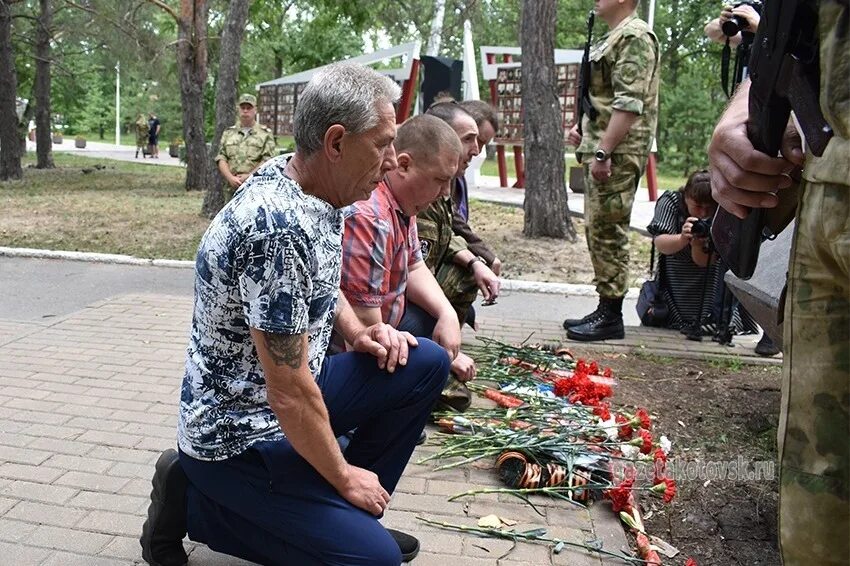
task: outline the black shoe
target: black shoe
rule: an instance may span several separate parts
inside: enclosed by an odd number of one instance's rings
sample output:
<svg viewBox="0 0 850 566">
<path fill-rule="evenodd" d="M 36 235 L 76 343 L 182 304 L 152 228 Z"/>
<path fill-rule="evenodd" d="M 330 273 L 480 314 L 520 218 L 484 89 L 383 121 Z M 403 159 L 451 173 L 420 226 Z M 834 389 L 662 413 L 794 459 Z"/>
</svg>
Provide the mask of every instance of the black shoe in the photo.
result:
<svg viewBox="0 0 850 566">
<path fill-rule="evenodd" d="M 402 562 L 409 562 L 418 555 L 420 548 L 420 544 L 417 538 L 405 533 L 392 529 L 386 529 L 398 545 L 402 555 Z"/>
<path fill-rule="evenodd" d="M 421 445 L 425 443 L 427 439 L 427 434 L 424 429 L 420 434 L 420 435 L 416 443 L 416 445 Z"/>
<path fill-rule="evenodd" d="M 596 306 L 598 307 L 592 312 L 586 315 L 580 319 L 565 319 L 563 323 L 563 329 L 568 330 L 572 327 L 578 326 L 586 323 L 598 316 L 600 313 L 600 306 Z"/>
<path fill-rule="evenodd" d="M 754 349 L 755 353 L 762 356 L 772 356 L 777 354 L 780 352 L 780 348 L 775 344 L 769 336 L 765 333 L 756 345 Z"/>
<path fill-rule="evenodd" d="M 171 448 L 163 452 L 156 463 L 152 484 L 151 501 L 148 510 L 148 517 L 143 526 L 140 541 L 143 559 L 152 566 L 185 566 L 188 562 L 188 557 L 181 543 L 187 531 L 187 522 L 186 493 L 188 480 L 180 464 L 178 453 Z"/>
<path fill-rule="evenodd" d="M 610 299 L 600 298 L 599 312 L 596 316 L 584 323 L 567 329 L 568 339 L 580 341 L 595 341 L 611 339 L 624 339 L 624 328 L 622 314 L 622 298 L 616 299 Z"/>
</svg>

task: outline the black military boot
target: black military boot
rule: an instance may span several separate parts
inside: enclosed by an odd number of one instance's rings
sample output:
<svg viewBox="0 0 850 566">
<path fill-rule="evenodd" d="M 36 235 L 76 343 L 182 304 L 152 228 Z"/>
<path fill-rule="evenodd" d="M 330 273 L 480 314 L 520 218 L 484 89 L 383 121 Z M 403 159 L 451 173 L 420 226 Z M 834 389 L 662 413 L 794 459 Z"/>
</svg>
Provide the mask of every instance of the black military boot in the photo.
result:
<svg viewBox="0 0 850 566">
<path fill-rule="evenodd" d="M 188 557 L 181 543 L 187 531 L 187 513 L 186 494 L 188 480 L 180 464 L 178 454 L 173 448 L 163 452 L 157 461 L 152 482 L 151 502 L 148 509 L 148 517 L 143 526 L 140 541 L 143 559 L 152 566 L 185 566 L 188 562 Z"/>
<path fill-rule="evenodd" d="M 578 326 L 584 324 L 597 317 L 600 313 L 601 297 L 600 302 L 597 306 L 595 310 L 590 313 L 579 319 L 573 319 L 569 318 L 563 321 L 563 329 L 568 330 L 572 327 Z"/>
<path fill-rule="evenodd" d="M 600 298 L 599 314 L 595 317 L 582 324 L 572 327 L 567 330 L 568 339 L 580 341 L 595 341 L 611 339 L 624 339 L 624 330 L 622 314 L 622 306 L 623 298 L 610 299 L 606 298 Z"/>
</svg>

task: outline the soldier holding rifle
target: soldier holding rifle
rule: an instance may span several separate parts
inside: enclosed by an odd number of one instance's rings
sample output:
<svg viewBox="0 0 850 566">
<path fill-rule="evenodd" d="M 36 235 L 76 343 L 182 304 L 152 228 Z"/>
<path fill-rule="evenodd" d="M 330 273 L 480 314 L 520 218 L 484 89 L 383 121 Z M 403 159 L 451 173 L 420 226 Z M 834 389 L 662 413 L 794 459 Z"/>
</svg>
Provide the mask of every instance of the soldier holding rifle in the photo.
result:
<svg viewBox="0 0 850 566">
<path fill-rule="evenodd" d="M 586 107 L 581 121 L 569 132 L 568 143 L 578 146 L 576 153 L 584 167 L 586 188 L 585 203 L 586 234 L 599 301 L 598 309 L 581 319 L 568 319 L 563 322 L 569 339 L 591 341 L 624 337 L 622 303 L 628 287 L 628 232 L 634 196 L 645 166 L 657 123 L 659 68 L 658 40 L 648 26 L 635 15 L 639 0 L 596 0 L 594 12 L 611 30 L 593 44 L 583 65 L 583 87 L 582 106 Z"/>
<path fill-rule="evenodd" d="M 748 219 L 761 217 L 760 209 L 774 209 L 791 189 L 800 165 L 804 165 L 789 269 L 784 318 L 784 362 L 778 439 L 780 464 L 780 549 L 785 566 L 847 564 L 850 560 L 850 388 L 850 167 L 850 7 L 847 0 L 772 0 L 766 3 L 751 64 L 753 82 L 744 82 L 717 125 L 709 148 L 714 198 L 746 228 Z M 791 106 L 806 136 L 805 154 L 793 121 L 787 121 Z M 746 229 L 729 241 L 731 256 L 736 256 Z M 756 254 L 762 231 L 754 230 Z M 774 127 L 776 136 L 760 135 Z M 757 53 L 762 44 L 769 53 Z M 814 41 L 805 42 L 808 33 Z"/>
</svg>

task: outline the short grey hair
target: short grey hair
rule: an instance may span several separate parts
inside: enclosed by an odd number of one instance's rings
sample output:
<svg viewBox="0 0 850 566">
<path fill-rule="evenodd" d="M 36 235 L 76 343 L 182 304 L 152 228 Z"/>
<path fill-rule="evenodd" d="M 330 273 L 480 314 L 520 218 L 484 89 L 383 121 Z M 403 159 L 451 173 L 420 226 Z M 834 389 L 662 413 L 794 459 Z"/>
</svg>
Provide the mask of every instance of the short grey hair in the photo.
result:
<svg viewBox="0 0 850 566">
<path fill-rule="evenodd" d="M 320 70 L 309 82 L 298 98 L 294 119 L 294 135 L 297 151 L 306 156 L 321 149 L 326 131 L 334 124 L 340 124 L 349 132 L 357 134 L 373 128 L 379 122 L 378 107 L 384 103 L 394 104 L 400 98 L 401 88 L 390 78 L 362 65 L 351 63 L 337 63 Z"/>
</svg>

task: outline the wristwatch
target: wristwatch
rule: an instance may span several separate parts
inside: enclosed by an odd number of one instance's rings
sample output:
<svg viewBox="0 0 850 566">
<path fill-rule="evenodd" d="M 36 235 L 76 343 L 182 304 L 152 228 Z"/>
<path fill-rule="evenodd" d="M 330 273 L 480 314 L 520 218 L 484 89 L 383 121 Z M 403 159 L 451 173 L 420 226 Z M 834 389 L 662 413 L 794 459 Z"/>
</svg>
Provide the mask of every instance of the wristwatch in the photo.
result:
<svg viewBox="0 0 850 566">
<path fill-rule="evenodd" d="M 599 162 L 604 162 L 610 159 L 611 154 L 605 151 L 604 149 L 598 148 L 595 153 L 595 160 Z"/>
<path fill-rule="evenodd" d="M 480 256 L 475 256 L 467 262 L 467 266 L 466 266 L 468 270 L 471 270 L 473 265 L 477 262 L 481 262 L 485 264 L 486 266 L 486 261 Z"/>
</svg>

